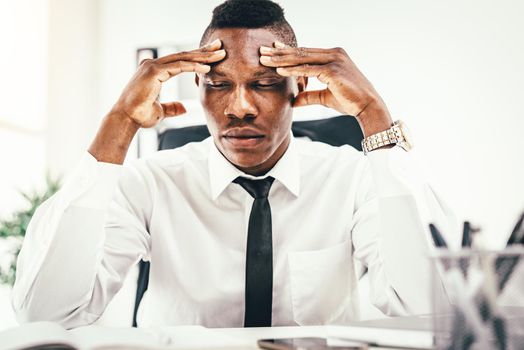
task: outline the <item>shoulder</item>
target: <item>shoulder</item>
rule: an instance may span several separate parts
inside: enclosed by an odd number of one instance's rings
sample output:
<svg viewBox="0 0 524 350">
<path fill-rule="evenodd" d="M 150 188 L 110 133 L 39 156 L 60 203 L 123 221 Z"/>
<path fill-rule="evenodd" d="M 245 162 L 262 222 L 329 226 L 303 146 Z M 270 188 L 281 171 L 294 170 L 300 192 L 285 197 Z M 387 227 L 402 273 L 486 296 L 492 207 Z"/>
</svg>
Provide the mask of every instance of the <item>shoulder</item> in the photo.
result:
<svg viewBox="0 0 524 350">
<path fill-rule="evenodd" d="M 334 146 L 320 142 L 296 139 L 295 145 L 299 156 L 302 174 L 307 174 L 307 178 L 316 179 L 315 181 L 328 181 L 329 178 L 338 183 L 345 183 L 350 184 L 362 177 L 367 167 L 367 159 L 362 152 L 348 145 L 338 146 Z"/>
<path fill-rule="evenodd" d="M 321 142 L 304 140 L 296 138 L 294 141 L 299 154 L 301 158 L 317 162 L 336 161 L 344 161 L 344 163 L 351 163 L 358 162 L 366 157 L 361 152 L 349 145 L 338 146 L 334 146 Z"/>
<path fill-rule="evenodd" d="M 328 191 L 333 199 L 340 198 L 353 198 L 357 189 L 362 188 L 362 180 L 365 176 L 368 162 L 366 156 L 361 152 L 349 145 L 335 146 L 319 142 L 313 142 L 305 140 L 299 140 L 295 143 L 300 160 L 300 167 L 304 186 L 308 185 L 317 188 L 322 187 L 324 191 Z"/>
</svg>

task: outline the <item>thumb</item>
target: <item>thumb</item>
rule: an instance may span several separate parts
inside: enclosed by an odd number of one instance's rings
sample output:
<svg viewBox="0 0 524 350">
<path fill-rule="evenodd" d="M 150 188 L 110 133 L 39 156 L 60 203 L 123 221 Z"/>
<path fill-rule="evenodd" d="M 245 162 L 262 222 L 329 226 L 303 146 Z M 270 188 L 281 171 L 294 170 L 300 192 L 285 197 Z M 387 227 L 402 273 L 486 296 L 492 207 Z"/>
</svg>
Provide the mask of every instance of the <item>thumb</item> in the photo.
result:
<svg viewBox="0 0 524 350">
<path fill-rule="evenodd" d="M 168 103 L 163 103 L 161 104 L 163 109 L 164 115 L 167 117 L 172 117 L 177 116 L 183 114 L 187 112 L 185 108 L 182 103 L 178 102 L 166 102 Z"/>
<path fill-rule="evenodd" d="M 326 89 L 320 90 L 304 91 L 299 93 L 295 98 L 293 102 L 293 107 L 297 107 L 311 105 L 323 105 L 329 107 L 327 104 L 327 94 L 330 92 Z"/>
</svg>

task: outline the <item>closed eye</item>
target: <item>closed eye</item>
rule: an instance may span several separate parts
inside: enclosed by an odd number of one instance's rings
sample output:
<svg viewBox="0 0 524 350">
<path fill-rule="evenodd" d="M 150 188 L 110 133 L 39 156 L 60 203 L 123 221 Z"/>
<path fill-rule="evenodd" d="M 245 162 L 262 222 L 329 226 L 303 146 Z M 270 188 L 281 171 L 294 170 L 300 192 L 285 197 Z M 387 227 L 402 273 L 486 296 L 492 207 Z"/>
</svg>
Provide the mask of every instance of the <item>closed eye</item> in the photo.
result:
<svg viewBox="0 0 524 350">
<path fill-rule="evenodd" d="M 283 82 L 283 80 L 266 80 L 262 81 L 258 81 L 253 84 L 255 87 L 264 89 L 265 88 L 271 88 L 275 87 Z"/>
<path fill-rule="evenodd" d="M 263 83 L 254 84 L 259 87 L 269 87 L 277 85 L 279 83 L 274 82 L 276 83 L 262 84 Z"/>
<path fill-rule="evenodd" d="M 224 88 L 229 86 L 229 84 L 228 83 L 220 82 L 206 82 L 205 85 L 211 88 L 216 89 Z"/>
</svg>

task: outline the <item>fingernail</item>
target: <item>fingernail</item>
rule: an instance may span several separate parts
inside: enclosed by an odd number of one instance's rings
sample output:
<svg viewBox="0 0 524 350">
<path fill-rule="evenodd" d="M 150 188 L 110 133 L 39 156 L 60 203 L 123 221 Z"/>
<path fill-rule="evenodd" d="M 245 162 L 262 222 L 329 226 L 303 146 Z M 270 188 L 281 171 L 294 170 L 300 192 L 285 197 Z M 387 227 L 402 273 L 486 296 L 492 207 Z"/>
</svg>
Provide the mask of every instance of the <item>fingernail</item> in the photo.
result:
<svg viewBox="0 0 524 350">
<path fill-rule="evenodd" d="M 202 71 L 205 73 L 209 72 L 211 67 L 208 65 L 202 65 L 201 68 L 202 66 Z"/>
<path fill-rule="evenodd" d="M 284 48 L 287 46 L 281 42 L 277 41 L 276 40 L 274 44 L 276 48 Z"/>
<path fill-rule="evenodd" d="M 276 69 L 276 72 L 279 74 L 284 75 L 286 72 L 287 74 L 287 70 L 284 68 L 279 67 L 279 68 Z"/>
<path fill-rule="evenodd" d="M 213 45 L 217 45 L 215 44 L 220 43 L 220 39 L 216 39 L 210 44 Z"/>
<path fill-rule="evenodd" d="M 267 56 L 261 56 L 260 58 L 260 62 L 263 63 L 267 63 L 271 62 L 271 58 Z"/>
<path fill-rule="evenodd" d="M 264 46 L 261 46 L 260 48 L 260 52 L 261 54 L 270 53 L 272 52 L 272 48 Z"/>
<path fill-rule="evenodd" d="M 226 53 L 226 51 L 222 49 L 220 50 L 214 51 L 214 53 L 221 55 L 225 55 Z"/>
</svg>

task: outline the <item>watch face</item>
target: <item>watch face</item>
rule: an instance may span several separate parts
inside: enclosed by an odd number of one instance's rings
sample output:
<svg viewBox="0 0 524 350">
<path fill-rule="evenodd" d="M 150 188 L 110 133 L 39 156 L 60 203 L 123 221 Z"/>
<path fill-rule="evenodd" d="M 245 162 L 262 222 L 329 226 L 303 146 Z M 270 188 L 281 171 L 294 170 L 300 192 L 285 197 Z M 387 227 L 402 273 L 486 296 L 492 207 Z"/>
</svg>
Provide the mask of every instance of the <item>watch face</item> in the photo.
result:
<svg viewBox="0 0 524 350">
<path fill-rule="evenodd" d="M 394 123 L 401 129 L 404 138 L 404 142 L 402 144 L 398 144 L 407 151 L 408 151 L 413 148 L 413 143 L 411 134 L 408 128 L 405 123 L 400 120 L 399 120 Z"/>
</svg>

